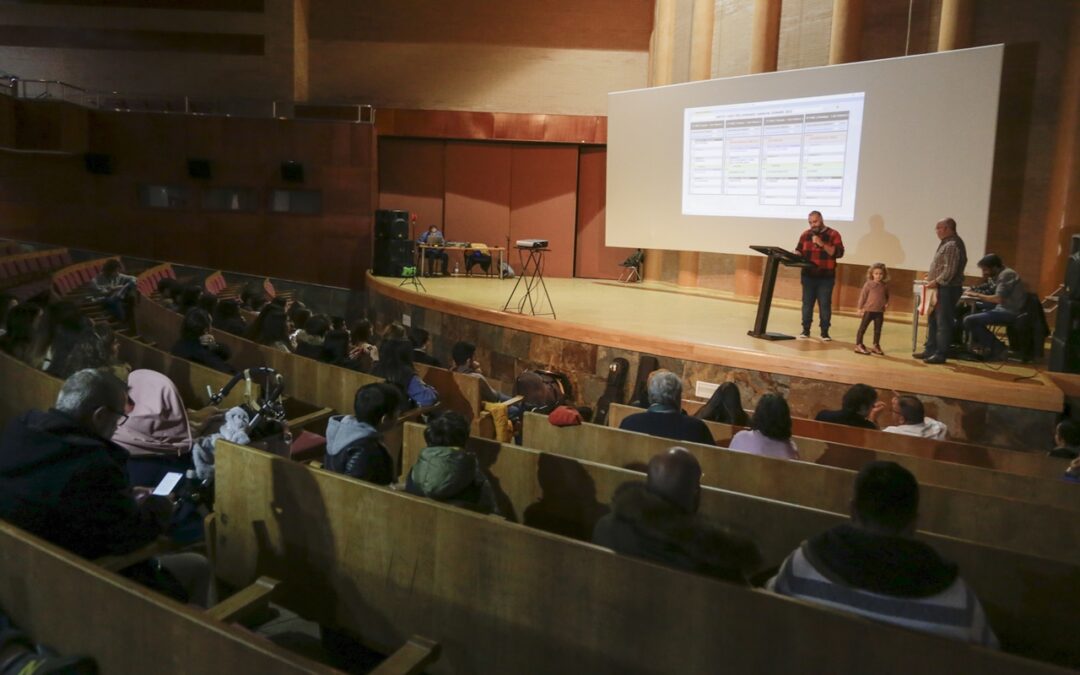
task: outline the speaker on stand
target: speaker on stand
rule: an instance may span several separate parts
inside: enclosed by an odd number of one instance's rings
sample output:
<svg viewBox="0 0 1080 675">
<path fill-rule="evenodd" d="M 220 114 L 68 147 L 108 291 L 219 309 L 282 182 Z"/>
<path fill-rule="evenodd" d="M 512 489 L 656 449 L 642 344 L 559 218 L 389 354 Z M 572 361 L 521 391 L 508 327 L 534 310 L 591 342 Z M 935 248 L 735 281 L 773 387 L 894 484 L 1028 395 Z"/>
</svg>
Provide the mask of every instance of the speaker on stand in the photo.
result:
<svg viewBox="0 0 1080 675">
<path fill-rule="evenodd" d="M 1069 254 L 1067 261 L 1063 291 L 1058 303 L 1057 313 L 1048 366 L 1049 371 L 1072 373 L 1080 373 L 1080 235 L 1072 235 Z"/>
<path fill-rule="evenodd" d="M 373 269 L 375 275 L 379 276 L 402 277 L 402 268 L 415 265 L 414 243 L 409 234 L 409 211 L 379 209 L 375 214 Z"/>
</svg>

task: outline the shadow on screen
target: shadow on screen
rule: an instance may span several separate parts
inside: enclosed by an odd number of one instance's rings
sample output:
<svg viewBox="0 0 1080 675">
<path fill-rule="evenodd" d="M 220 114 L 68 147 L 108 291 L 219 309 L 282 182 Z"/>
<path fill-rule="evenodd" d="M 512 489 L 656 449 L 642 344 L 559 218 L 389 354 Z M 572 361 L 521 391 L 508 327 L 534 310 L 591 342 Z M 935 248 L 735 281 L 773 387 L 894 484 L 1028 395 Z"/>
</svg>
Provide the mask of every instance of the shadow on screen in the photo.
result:
<svg viewBox="0 0 1080 675">
<path fill-rule="evenodd" d="M 896 267 L 905 262 L 906 255 L 899 237 L 886 229 L 885 220 L 880 214 L 875 214 L 870 217 L 869 222 L 870 232 L 858 240 L 855 253 L 860 260 L 871 260 L 885 263 L 889 267 Z"/>
</svg>

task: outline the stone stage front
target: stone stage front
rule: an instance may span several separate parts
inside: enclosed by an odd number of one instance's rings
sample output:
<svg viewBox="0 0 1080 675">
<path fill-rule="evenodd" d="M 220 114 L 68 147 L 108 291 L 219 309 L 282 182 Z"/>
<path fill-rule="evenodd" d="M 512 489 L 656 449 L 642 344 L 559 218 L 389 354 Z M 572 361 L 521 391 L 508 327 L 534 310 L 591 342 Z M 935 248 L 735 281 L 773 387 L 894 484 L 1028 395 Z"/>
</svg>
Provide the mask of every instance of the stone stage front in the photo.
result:
<svg viewBox="0 0 1080 675">
<path fill-rule="evenodd" d="M 569 374 L 581 405 L 594 405 L 603 392 L 608 365 L 616 356 L 628 359 L 631 368 L 627 389 L 631 388 L 641 354 L 657 356 L 662 366 L 680 374 L 688 385 L 683 395 L 691 399 L 697 382 L 737 381 L 749 408 L 763 392 L 784 393 L 795 416 L 810 417 L 824 407 L 837 408 L 848 385 L 861 382 L 875 386 L 883 396 L 893 392 L 917 394 L 925 402 L 928 414 L 948 424 L 951 439 L 1034 452 L 1052 447 L 1052 431 L 1066 398 L 1056 379 L 1047 375 L 1039 365 L 958 362 L 932 367 L 911 358 L 911 322 L 886 321 L 881 344 L 886 356 L 864 356 L 853 353 L 858 316 L 833 314 L 832 343 L 814 339 L 771 342 L 749 337 L 757 305 L 712 291 L 687 290 L 660 283 L 628 284 L 602 280 L 546 279 L 557 319 L 501 312 L 515 281 L 473 277 L 423 278 L 424 292 L 394 278 L 367 276 L 371 307 L 379 324 L 404 320 L 431 333 L 435 354 L 448 357 L 452 343 L 464 339 L 478 345 L 477 357 L 488 375 L 508 392 L 517 373 L 529 367 L 553 368 Z M 798 306 L 777 301 L 772 310 L 769 329 L 794 334 L 801 328 Z"/>
</svg>

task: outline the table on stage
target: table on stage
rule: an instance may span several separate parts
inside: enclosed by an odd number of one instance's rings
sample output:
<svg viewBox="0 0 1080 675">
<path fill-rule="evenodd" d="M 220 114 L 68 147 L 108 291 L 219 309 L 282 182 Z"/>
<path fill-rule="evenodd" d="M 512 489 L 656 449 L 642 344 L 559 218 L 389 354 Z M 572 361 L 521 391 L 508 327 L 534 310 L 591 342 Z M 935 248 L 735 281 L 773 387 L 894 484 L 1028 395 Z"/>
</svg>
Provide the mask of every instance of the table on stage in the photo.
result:
<svg viewBox="0 0 1080 675">
<path fill-rule="evenodd" d="M 458 245 L 454 244 L 432 245 L 417 243 L 419 263 L 418 268 L 422 274 L 426 269 L 426 259 L 429 251 L 440 251 L 448 254 L 454 251 L 460 251 L 462 255 L 462 264 L 463 272 L 452 276 L 471 276 L 468 258 L 471 253 L 479 251 L 491 256 L 491 260 L 486 277 L 502 278 L 501 271 L 504 265 L 507 248 L 502 247 Z"/>
</svg>

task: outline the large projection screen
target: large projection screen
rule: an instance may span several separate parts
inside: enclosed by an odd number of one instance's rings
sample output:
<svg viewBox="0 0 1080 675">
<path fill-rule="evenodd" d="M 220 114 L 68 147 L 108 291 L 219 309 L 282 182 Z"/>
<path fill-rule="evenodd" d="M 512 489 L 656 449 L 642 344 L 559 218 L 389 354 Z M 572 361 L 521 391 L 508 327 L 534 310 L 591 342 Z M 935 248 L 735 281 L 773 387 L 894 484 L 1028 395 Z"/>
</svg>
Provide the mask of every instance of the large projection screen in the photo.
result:
<svg viewBox="0 0 1080 675">
<path fill-rule="evenodd" d="M 933 225 L 944 216 L 955 217 L 969 252 L 969 273 L 978 273 L 974 263 L 985 251 L 1003 49 L 1001 45 L 925 55 L 744 76 L 609 94 L 606 244 L 610 246 L 747 254 L 752 244 L 794 247 L 810 210 L 821 210 L 827 223 L 841 232 L 847 252 L 841 262 L 867 265 L 879 261 L 896 268 L 925 270 L 938 243 Z"/>
</svg>

